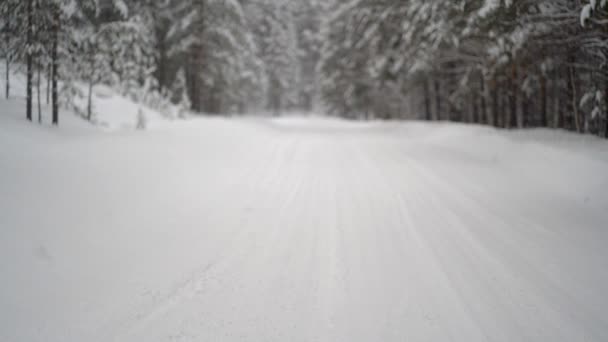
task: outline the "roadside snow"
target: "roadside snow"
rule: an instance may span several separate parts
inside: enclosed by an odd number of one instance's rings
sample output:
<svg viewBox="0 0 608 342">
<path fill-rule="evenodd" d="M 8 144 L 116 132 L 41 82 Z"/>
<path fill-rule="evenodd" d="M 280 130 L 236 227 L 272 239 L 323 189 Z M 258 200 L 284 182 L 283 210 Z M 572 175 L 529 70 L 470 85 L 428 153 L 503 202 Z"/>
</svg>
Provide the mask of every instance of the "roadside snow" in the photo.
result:
<svg viewBox="0 0 608 342">
<path fill-rule="evenodd" d="M 446 124 L 408 123 L 353 123 L 328 119 L 202 119 L 158 125 L 145 133 L 129 130 L 105 132 L 67 114 L 58 129 L 24 122 L 21 99 L 0 100 L 0 341 L 22 342 L 146 341 L 608 341 L 608 228 L 608 146 L 604 140 L 548 131 L 501 132 L 481 127 Z"/>
<path fill-rule="evenodd" d="M 168 121 L 166 116 L 162 115 L 158 110 L 136 103 L 129 98 L 121 95 L 115 90 L 103 85 L 95 85 L 93 93 L 93 112 L 92 123 L 87 122 L 82 116 L 75 120 L 76 114 L 62 107 L 59 119 L 62 126 L 96 126 L 106 131 L 129 130 L 135 129 L 139 110 L 141 108 L 149 125 L 153 127 Z M 4 101 L 0 107 L 0 116 L 11 115 L 19 112 L 25 118 L 25 76 L 21 73 L 11 70 L 11 88 L 9 101 L 5 99 L 5 79 L 6 71 L 4 67 L 0 69 L 0 80 L 2 80 L 2 89 L 0 98 Z M 43 75 L 40 95 L 42 111 L 42 122 L 47 125 L 51 123 L 51 106 L 46 102 L 47 82 Z M 87 105 L 87 86 L 83 84 L 76 84 L 83 96 L 72 99 L 80 114 L 85 116 Z M 38 112 L 37 91 L 34 86 L 33 93 L 33 121 L 38 122 Z M 168 111 L 175 112 L 177 108 L 167 108 Z M 4 61 L 0 58 L 0 65 L 4 65 Z M 12 68 L 18 67 L 13 64 Z"/>
</svg>

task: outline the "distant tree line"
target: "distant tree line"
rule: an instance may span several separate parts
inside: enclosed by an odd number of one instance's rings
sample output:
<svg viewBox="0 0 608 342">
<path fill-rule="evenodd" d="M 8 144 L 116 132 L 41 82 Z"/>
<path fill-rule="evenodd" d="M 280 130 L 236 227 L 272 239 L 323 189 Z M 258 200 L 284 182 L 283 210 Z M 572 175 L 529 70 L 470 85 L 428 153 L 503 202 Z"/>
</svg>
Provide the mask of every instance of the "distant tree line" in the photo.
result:
<svg viewBox="0 0 608 342">
<path fill-rule="evenodd" d="M 341 116 L 400 118 L 412 113 L 420 113 L 419 118 L 429 120 L 446 120 L 486 124 L 504 128 L 527 127 L 556 127 L 608 137 L 608 13 L 605 1 L 553 0 L 356 0 L 344 2 L 336 1 L 323 25 L 323 45 L 319 67 L 322 98 L 331 112 Z"/>
<path fill-rule="evenodd" d="M 136 100 L 161 109 L 170 102 L 196 112 L 215 113 L 240 113 L 259 111 L 281 112 L 296 109 L 311 110 L 321 103 L 326 111 L 343 117 L 396 119 L 416 117 L 428 120 L 447 120 L 485 124 L 506 128 L 531 127 L 554 127 L 608 137 L 608 2 L 599 0 L 348 0 L 35 0 L 3 0 L 0 4 L 0 45 L 6 68 L 6 97 L 11 93 L 10 68 L 22 68 L 27 80 L 26 118 L 35 120 L 34 96 L 52 104 L 53 122 L 58 124 L 60 107 L 77 109 L 83 117 L 93 120 L 95 109 L 92 93 L 98 84 L 109 85 Z M 83 100 L 87 103 L 84 110 L 73 103 Z M 44 80 L 47 84 L 45 95 L 40 92 Z"/>
</svg>

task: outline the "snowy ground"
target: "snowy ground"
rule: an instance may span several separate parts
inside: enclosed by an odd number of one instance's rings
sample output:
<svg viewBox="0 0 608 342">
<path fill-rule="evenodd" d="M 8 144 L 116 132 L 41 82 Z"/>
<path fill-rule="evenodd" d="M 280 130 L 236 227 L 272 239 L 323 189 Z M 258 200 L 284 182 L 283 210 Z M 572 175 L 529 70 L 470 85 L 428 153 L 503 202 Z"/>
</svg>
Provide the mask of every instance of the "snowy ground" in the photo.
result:
<svg viewBox="0 0 608 342">
<path fill-rule="evenodd" d="M 504 132 L 473 126 L 413 123 L 355 123 L 325 119 L 267 119 L 243 120 L 202 119 L 156 125 L 144 132 L 121 130 L 106 133 L 66 114 L 59 129 L 23 122 L 22 99 L 0 100 L 0 341 L 82 342 L 139 341 L 608 341 L 608 143 L 598 139 L 548 131 Z"/>
</svg>

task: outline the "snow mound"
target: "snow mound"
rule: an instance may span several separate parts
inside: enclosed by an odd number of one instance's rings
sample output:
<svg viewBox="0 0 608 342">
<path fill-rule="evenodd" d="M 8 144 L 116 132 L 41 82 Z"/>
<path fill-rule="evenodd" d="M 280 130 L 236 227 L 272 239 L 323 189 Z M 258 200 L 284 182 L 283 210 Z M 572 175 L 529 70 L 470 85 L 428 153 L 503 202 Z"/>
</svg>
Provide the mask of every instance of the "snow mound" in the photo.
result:
<svg viewBox="0 0 608 342">
<path fill-rule="evenodd" d="M 141 109 L 150 127 L 162 125 L 176 116 L 177 107 L 171 106 L 165 109 L 166 113 L 161 113 L 161 108 L 150 108 L 141 104 L 111 88 L 104 85 L 98 85 L 94 87 L 92 100 L 93 106 L 93 115 L 90 123 L 105 131 L 126 130 L 134 130 L 137 126 L 138 114 Z M 4 99 L 4 88 L 2 92 L 3 97 L 0 108 L 0 113 L 25 117 L 25 99 L 26 87 L 25 76 L 21 73 L 13 70 L 10 75 L 11 81 L 11 95 L 8 100 Z M 81 121 L 85 120 L 87 104 L 87 87 L 82 84 L 76 84 L 77 89 L 84 95 L 74 98 L 77 114 L 64 108 L 60 109 L 60 126 L 83 126 L 73 121 Z M 42 122 L 49 125 L 51 121 L 51 108 L 47 101 L 47 79 L 41 79 L 41 94 Z M 36 90 L 34 86 L 33 106 L 34 110 L 34 120 L 38 118 Z M 3 67 L 0 71 L 0 79 L 5 80 L 6 71 Z"/>
</svg>

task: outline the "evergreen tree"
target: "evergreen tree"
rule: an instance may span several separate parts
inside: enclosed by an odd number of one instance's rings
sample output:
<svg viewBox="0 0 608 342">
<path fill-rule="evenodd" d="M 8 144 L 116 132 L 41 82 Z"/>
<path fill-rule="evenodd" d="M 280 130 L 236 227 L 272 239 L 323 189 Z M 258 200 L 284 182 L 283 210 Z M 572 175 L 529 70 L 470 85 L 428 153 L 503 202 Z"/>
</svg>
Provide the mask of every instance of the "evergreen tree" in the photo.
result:
<svg viewBox="0 0 608 342">
<path fill-rule="evenodd" d="M 267 108 L 278 115 L 282 110 L 295 107 L 298 101 L 298 90 L 300 71 L 296 27 L 294 20 L 293 5 L 291 1 L 281 1 L 261 0 L 251 4 L 250 11 L 249 9 L 253 29 L 259 49 L 260 57 L 263 62 L 267 81 L 266 92 L 267 99 L 266 104 Z"/>
</svg>

